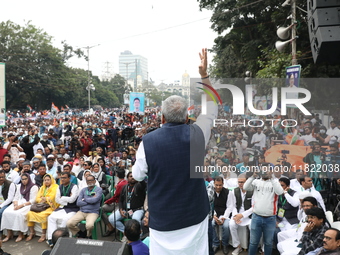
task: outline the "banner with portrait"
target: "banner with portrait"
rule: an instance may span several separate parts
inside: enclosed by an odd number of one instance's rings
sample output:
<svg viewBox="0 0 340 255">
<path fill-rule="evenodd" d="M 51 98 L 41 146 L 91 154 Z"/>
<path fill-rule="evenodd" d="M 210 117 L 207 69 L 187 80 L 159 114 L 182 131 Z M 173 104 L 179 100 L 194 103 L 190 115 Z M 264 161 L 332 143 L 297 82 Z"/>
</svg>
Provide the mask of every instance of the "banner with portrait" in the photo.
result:
<svg viewBox="0 0 340 255">
<path fill-rule="evenodd" d="M 136 92 L 131 92 L 130 94 L 129 103 L 130 101 L 129 108 L 129 112 L 131 113 L 135 113 L 144 114 L 145 96 L 145 94 L 144 93 Z"/>
</svg>

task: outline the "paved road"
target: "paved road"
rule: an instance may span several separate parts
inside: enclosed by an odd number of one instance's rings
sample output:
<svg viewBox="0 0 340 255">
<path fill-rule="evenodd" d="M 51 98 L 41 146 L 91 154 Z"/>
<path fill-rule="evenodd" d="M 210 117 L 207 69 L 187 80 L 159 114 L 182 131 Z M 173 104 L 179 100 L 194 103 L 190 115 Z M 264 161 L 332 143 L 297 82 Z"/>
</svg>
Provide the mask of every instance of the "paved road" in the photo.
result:
<svg viewBox="0 0 340 255">
<path fill-rule="evenodd" d="M 14 239 L 11 240 L 7 242 L 2 244 L 2 249 L 12 255 L 40 255 L 45 249 L 49 249 L 49 247 L 45 242 L 41 243 L 38 243 L 38 241 L 39 237 L 35 237 L 35 238 L 28 242 L 22 241 L 18 243 L 15 243 Z M 108 241 L 112 241 L 113 240 L 113 236 L 109 236 L 111 237 L 99 238 L 102 240 Z M 229 247 L 229 251 L 228 255 L 231 255 L 233 249 L 230 245 Z M 223 255 L 223 253 L 220 249 L 216 254 L 217 255 Z M 240 255 L 248 255 L 247 251 L 243 251 Z M 279 254 L 278 252 L 274 250 L 273 255 Z"/>
</svg>

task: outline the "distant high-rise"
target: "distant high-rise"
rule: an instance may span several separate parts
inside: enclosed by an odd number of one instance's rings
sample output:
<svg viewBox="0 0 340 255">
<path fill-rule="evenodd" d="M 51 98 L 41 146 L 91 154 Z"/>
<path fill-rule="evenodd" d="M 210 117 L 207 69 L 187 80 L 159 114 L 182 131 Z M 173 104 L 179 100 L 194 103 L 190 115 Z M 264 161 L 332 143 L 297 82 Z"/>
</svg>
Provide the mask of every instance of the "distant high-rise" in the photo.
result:
<svg viewBox="0 0 340 255">
<path fill-rule="evenodd" d="M 142 82 L 148 80 L 148 63 L 146 58 L 140 55 L 135 55 L 130 52 L 130 51 L 127 50 L 123 52 L 122 51 L 119 57 L 119 74 L 123 77 L 128 80 L 133 80 L 134 86 L 134 90 L 136 90 L 137 84 L 137 76 L 141 75 Z"/>
</svg>

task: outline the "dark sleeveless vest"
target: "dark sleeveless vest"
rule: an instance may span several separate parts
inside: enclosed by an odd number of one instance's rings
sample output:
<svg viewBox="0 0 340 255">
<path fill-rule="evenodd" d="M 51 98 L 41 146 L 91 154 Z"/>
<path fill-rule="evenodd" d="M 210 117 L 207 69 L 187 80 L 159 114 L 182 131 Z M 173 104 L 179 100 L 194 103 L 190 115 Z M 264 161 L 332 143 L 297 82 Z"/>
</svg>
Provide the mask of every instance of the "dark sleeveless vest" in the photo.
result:
<svg viewBox="0 0 340 255">
<path fill-rule="evenodd" d="M 228 197 L 229 191 L 229 190 L 223 187 L 218 197 L 216 191 L 214 194 L 214 209 L 218 217 L 222 215 L 223 215 L 226 209 L 226 205 Z"/>
<path fill-rule="evenodd" d="M 149 222 L 149 227 L 159 231 L 170 231 L 184 228 L 195 225 L 203 221 L 207 216 L 209 212 L 209 202 L 203 176 L 200 178 L 191 178 L 190 172 L 195 170 L 195 166 L 203 166 L 205 151 L 205 145 L 203 132 L 196 124 L 188 125 L 181 123 L 166 123 L 160 128 L 144 136 L 143 141 L 148 169 L 148 203 L 150 215 Z"/>
<path fill-rule="evenodd" d="M 7 180 L 5 180 L 3 186 L 2 191 L 2 195 L 5 201 L 6 199 L 7 201 L 9 189 L 12 182 L 11 182 Z"/>
<path fill-rule="evenodd" d="M 67 213 L 71 212 L 75 212 L 79 211 L 79 208 L 76 203 L 77 203 L 77 198 L 73 203 L 69 203 L 62 208 L 60 208 L 60 207 L 55 210 L 56 211 L 64 209 L 66 212 Z M 63 189 L 64 185 L 60 185 L 59 188 L 60 194 L 61 196 L 65 196 L 70 197 L 71 193 L 72 190 L 75 184 L 74 183 L 70 183 L 70 188 L 68 189 L 66 194 L 63 194 Z"/>
<path fill-rule="evenodd" d="M 241 189 L 238 187 L 234 189 L 234 192 L 236 200 L 236 207 L 238 214 L 242 206 L 242 202 Z M 252 205 L 251 204 L 252 201 L 253 191 L 246 191 L 246 192 L 245 198 L 243 202 L 244 209 L 245 211 L 251 208 Z"/>
<path fill-rule="evenodd" d="M 286 200 L 284 196 L 285 195 L 280 195 L 278 201 L 278 209 L 281 208 L 283 208 L 285 211 L 284 216 L 290 224 L 295 224 L 299 223 L 299 220 L 297 218 L 297 214 L 299 207 L 294 207 L 287 201 L 285 202 L 283 207 L 282 207 L 282 203 Z M 293 196 L 295 193 L 295 191 L 291 189 L 288 192 L 289 195 Z M 280 220 L 280 219 L 277 215 L 278 220 Z"/>
</svg>

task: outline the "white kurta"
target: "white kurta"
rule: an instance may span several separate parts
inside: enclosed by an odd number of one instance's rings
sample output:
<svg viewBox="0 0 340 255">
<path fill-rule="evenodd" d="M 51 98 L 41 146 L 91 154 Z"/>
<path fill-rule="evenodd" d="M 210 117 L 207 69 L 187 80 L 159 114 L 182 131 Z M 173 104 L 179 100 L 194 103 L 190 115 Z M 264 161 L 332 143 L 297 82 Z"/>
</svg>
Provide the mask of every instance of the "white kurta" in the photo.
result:
<svg viewBox="0 0 340 255">
<path fill-rule="evenodd" d="M 14 203 L 12 203 L 3 213 L 1 223 L 1 230 L 7 229 L 10 230 L 16 231 L 27 232 L 28 228 L 26 218 L 27 213 L 30 211 L 30 205 L 28 206 L 24 206 L 24 207 L 17 210 L 14 210 Z M 18 205 L 20 205 L 27 202 L 23 197 L 20 192 L 21 183 L 17 187 L 17 189 L 13 202 L 16 201 L 18 202 Z M 36 196 L 38 192 L 38 188 L 36 185 L 31 188 L 30 193 L 30 198 L 29 202 L 34 203 Z"/>
</svg>

